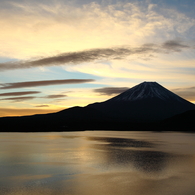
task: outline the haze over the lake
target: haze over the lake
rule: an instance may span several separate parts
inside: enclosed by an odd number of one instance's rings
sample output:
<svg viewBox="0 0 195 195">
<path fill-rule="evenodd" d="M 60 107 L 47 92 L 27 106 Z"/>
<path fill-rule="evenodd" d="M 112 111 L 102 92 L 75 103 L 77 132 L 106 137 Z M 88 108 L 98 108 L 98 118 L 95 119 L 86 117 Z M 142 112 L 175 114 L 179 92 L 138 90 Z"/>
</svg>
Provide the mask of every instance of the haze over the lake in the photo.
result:
<svg viewBox="0 0 195 195">
<path fill-rule="evenodd" d="M 195 103 L 195 87 L 194 83 L 195 65 L 195 1 L 191 0 L 182 1 L 178 0 L 118 0 L 84 0 L 80 1 L 58 0 L 33 0 L 0 0 L 0 11 L 1 23 L 0 36 L 1 45 L 0 52 L 0 116 L 22 115 L 53 112 L 74 106 L 84 106 L 91 103 L 104 101 L 144 81 L 155 81 L 189 101 Z"/>
</svg>

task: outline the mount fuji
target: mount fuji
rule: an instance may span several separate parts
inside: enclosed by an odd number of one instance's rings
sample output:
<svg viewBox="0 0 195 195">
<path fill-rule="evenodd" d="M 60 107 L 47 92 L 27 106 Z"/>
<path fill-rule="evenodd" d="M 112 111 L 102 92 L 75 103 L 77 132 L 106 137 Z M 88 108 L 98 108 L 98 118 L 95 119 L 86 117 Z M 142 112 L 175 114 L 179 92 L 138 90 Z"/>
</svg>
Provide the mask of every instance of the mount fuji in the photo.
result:
<svg viewBox="0 0 195 195">
<path fill-rule="evenodd" d="M 117 119 L 122 121 L 141 122 L 146 122 L 157 121 L 165 119 L 184 112 L 190 110 L 195 110 L 195 105 L 188 101 L 182 98 L 168 90 L 156 82 L 144 82 L 139 84 L 120 94 L 104 102 L 91 104 L 86 107 L 95 109 L 104 113 L 109 116 Z"/>
<path fill-rule="evenodd" d="M 103 102 L 90 104 L 84 107 L 78 107 L 78 106 L 63 110 L 59 112 L 39 115 L 16 117 L 0 117 L 1 131 L 54 131 L 84 130 L 88 129 L 91 130 L 95 129 L 114 130 L 144 130 L 151 129 L 174 130 L 176 129 L 193 130 L 195 129 L 195 105 L 168 90 L 156 82 L 143 82 L 108 100 Z M 186 123 L 189 123 L 187 129 L 186 129 Z M 193 123 L 193 128 L 189 126 Z"/>
</svg>

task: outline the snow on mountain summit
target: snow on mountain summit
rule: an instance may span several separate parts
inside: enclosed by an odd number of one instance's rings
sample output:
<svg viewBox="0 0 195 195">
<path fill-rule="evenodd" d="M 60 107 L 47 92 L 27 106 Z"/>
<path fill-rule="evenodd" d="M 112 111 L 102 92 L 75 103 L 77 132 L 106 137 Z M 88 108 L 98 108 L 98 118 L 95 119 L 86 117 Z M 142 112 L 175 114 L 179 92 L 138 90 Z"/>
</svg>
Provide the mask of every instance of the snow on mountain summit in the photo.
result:
<svg viewBox="0 0 195 195">
<path fill-rule="evenodd" d="M 132 101 L 144 99 L 153 98 L 157 98 L 163 100 L 173 99 L 178 101 L 182 101 L 183 99 L 165 88 L 156 82 L 143 82 L 133 87 L 117 96 L 109 100 L 112 101 Z"/>
</svg>

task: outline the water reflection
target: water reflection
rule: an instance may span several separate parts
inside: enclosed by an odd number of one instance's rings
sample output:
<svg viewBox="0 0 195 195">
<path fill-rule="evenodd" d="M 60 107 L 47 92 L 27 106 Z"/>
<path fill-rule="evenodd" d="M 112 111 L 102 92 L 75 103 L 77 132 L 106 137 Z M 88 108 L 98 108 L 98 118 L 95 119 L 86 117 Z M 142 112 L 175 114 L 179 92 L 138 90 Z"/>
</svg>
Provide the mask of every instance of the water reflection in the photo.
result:
<svg viewBox="0 0 195 195">
<path fill-rule="evenodd" d="M 93 144 L 92 148 L 98 149 L 104 151 L 104 160 L 106 160 L 108 164 L 123 165 L 131 164 L 132 165 L 137 169 L 144 172 L 149 173 L 154 173 L 164 171 L 162 170 L 166 168 L 167 162 L 168 162 L 172 159 L 177 157 L 178 156 L 170 153 L 159 151 L 154 151 L 149 149 L 154 148 L 155 148 L 156 144 L 149 142 L 140 140 L 130 139 L 121 138 L 103 137 L 87 137 L 88 140 L 103 142 L 105 144 Z"/>
<path fill-rule="evenodd" d="M 109 144 L 109 146 L 114 147 L 128 147 L 143 148 L 147 147 L 148 148 L 154 147 L 154 144 L 150 142 L 138 140 L 132 139 L 122 138 L 106 137 L 86 137 L 87 140 L 97 141 L 107 143 L 105 144 Z"/>
<path fill-rule="evenodd" d="M 150 151 L 134 151 L 133 157 L 132 160 L 133 163 L 136 168 L 147 173 L 150 172 L 159 172 L 163 171 L 164 168 L 165 170 L 168 161 L 174 156 L 173 154 L 169 154 L 164 152 Z"/>
<path fill-rule="evenodd" d="M 195 189 L 194 185 L 195 177 L 195 154 L 193 150 L 195 143 L 192 137 L 184 136 L 182 140 L 184 140 L 181 154 L 181 135 L 173 134 L 168 135 L 160 133 L 153 134 L 148 132 L 148 133 L 114 132 L 71 132 L 69 133 L 50 133 L 18 134 L 2 134 L 0 137 L 0 194 L 5 195 L 16 195 L 29 194 L 36 195 L 40 194 L 44 195 L 63 194 L 77 195 L 102 194 L 110 195 L 121 194 L 144 195 L 155 195 L 174 194 L 181 195 L 185 194 L 190 195 L 195 195 Z M 175 139 L 170 139 L 170 136 L 175 137 Z M 191 147 L 191 154 L 189 151 Z"/>
</svg>

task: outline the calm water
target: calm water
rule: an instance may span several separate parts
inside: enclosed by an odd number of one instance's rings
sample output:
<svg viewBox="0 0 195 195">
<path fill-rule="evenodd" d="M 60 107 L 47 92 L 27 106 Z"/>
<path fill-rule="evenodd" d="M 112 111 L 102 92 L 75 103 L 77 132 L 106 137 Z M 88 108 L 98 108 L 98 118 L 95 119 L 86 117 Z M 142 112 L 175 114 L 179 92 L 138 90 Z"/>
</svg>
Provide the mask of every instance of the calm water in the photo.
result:
<svg viewBox="0 0 195 195">
<path fill-rule="evenodd" d="M 113 195 L 117 194 L 130 195 L 195 195 L 195 134 L 176 133 L 130 132 L 126 132 L 88 131 L 83 132 L 43 133 L 0 133 L 0 195 L 7 195 L 67 195 Z"/>
</svg>

